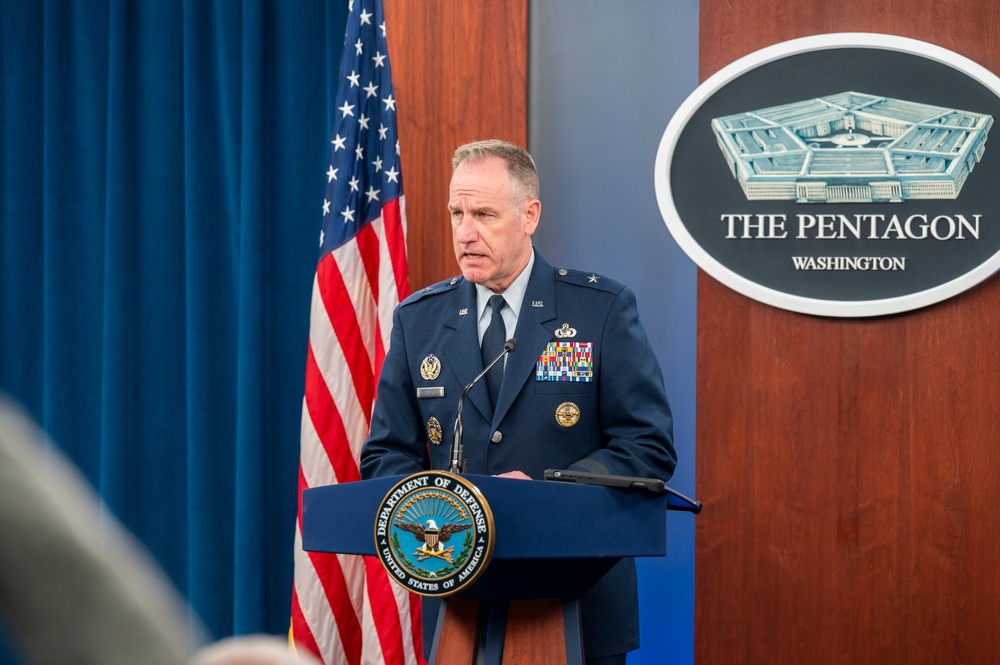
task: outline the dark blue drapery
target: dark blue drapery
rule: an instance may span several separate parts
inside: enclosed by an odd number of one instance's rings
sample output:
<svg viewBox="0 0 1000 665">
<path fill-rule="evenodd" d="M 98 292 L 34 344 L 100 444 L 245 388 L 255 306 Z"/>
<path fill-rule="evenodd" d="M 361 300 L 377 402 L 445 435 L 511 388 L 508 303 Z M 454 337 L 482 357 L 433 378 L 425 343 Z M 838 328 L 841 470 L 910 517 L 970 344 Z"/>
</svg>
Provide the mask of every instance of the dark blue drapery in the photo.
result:
<svg viewBox="0 0 1000 665">
<path fill-rule="evenodd" d="M 214 635 L 287 631 L 291 585 L 300 417 L 312 278 L 317 253 L 328 136 L 347 9 L 345 0 L 0 0 L 0 388 L 22 404 L 88 477 L 117 516 L 146 544 Z"/>
</svg>

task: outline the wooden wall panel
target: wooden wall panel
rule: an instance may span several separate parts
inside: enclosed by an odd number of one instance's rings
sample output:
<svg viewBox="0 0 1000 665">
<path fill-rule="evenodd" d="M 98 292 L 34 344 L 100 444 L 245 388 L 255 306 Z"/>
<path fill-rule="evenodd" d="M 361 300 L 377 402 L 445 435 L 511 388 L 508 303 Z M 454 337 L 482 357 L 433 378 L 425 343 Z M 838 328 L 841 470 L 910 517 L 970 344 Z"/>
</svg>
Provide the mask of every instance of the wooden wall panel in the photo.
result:
<svg viewBox="0 0 1000 665">
<path fill-rule="evenodd" d="M 435 0 L 431 2 L 407 0 L 384 0 L 385 12 L 390 32 L 389 45 L 396 94 L 408 231 L 410 282 L 412 290 L 459 273 L 452 249 L 450 226 L 446 210 L 451 169 L 450 160 L 455 148 L 466 142 L 486 138 L 499 138 L 527 145 L 527 0 Z"/>
<path fill-rule="evenodd" d="M 875 319 L 843 320 L 794 314 L 751 301 L 700 272 L 698 299 L 698 398 L 697 495 L 707 506 L 696 522 L 695 660 L 701 665 L 743 663 L 994 663 L 1000 650 L 996 627 L 1000 618 L 1000 510 L 1000 282 L 997 277 L 949 301 L 913 313 Z M 846 31 L 883 32 L 921 39 L 951 49 L 1000 72 L 1000 30 L 993 1 L 886 0 L 882 2 L 799 0 L 701 0 L 700 65 L 702 79 L 739 57 L 773 43 L 810 34 Z"/>
</svg>

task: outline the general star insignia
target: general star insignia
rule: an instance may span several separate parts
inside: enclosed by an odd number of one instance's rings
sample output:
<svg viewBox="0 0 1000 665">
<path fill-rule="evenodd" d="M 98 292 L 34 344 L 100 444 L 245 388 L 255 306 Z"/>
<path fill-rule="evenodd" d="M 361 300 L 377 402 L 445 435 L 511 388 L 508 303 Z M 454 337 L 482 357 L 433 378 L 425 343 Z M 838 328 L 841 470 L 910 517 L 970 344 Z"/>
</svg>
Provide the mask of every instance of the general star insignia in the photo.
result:
<svg viewBox="0 0 1000 665">
<path fill-rule="evenodd" d="M 590 274 L 592 275 L 588 276 L 588 281 L 591 283 L 595 283 L 597 282 L 599 278 L 594 274 Z"/>
</svg>

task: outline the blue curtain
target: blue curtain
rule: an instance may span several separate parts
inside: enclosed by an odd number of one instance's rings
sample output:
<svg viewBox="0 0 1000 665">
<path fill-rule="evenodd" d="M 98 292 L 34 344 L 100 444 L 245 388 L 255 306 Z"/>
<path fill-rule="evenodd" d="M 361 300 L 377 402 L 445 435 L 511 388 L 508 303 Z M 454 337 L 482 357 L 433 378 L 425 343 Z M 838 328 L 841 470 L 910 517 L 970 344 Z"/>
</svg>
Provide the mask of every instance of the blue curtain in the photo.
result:
<svg viewBox="0 0 1000 665">
<path fill-rule="evenodd" d="M 117 516 L 144 542 L 215 637 L 254 632 L 284 633 L 288 628 L 298 457 L 298 440 L 312 279 L 317 256 L 325 167 L 348 0 L 0 0 L 0 389 L 22 404 L 88 477 Z"/>
</svg>

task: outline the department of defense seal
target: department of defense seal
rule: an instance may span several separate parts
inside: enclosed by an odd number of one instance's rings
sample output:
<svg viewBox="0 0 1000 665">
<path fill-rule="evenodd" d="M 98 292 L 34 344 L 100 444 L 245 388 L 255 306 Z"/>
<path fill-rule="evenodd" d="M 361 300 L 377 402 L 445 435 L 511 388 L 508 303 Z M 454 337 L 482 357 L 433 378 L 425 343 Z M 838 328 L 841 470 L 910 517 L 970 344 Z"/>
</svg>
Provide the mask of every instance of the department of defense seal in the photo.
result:
<svg viewBox="0 0 1000 665">
<path fill-rule="evenodd" d="M 375 523 L 375 539 L 377 555 L 391 578 L 407 590 L 426 596 L 444 597 L 459 592 L 474 583 L 488 566 L 494 547 L 494 521 L 489 505 L 476 486 L 461 476 L 443 471 L 425 471 L 407 477 L 390 490 L 379 506 Z"/>
</svg>

